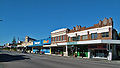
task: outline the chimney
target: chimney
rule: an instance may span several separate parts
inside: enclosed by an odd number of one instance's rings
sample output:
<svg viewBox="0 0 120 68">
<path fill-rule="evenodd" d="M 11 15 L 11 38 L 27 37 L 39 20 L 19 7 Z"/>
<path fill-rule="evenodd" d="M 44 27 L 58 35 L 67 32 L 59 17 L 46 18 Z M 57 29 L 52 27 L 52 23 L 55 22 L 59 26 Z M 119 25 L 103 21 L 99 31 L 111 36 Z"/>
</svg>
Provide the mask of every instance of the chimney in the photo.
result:
<svg viewBox="0 0 120 68">
<path fill-rule="evenodd" d="M 79 28 L 81 31 L 81 26 L 79 24 Z"/>
<path fill-rule="evenodd" d="M 102 21 L 100 20 L 98 24 L 100 26 L 102 26 Z"/>
<path fill-rule="evenodd" d="M 113 25 L 113 21 L 111 16 L 109 19 L 109 24 Z"/>
<path fill-rule="evenodd" d="M 77 24 L 76 26 L 76 30 L 79 30 L 79 28 Z"/>
<path fill-rule="evenodd" d="M 103 25 L 107 25 L 108 20 L 107 22 L 108 19 L 105 17 L 103 21 Z"/>
<path fill-rule="evenodd" d="M 74 32 L 75 31 L 75 27 L 73 27 Z"/>
</svg>

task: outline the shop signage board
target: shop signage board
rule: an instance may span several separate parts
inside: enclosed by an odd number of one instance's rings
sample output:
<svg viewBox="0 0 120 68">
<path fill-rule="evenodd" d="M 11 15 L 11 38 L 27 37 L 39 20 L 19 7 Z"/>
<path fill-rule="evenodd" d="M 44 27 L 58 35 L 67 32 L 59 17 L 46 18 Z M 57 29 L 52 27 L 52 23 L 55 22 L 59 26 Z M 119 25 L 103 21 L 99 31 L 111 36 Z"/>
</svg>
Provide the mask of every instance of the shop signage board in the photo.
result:
<svg viewBox="0 0 120 68">
<path fill-rule="evenodd" d="M 51 44 L 51 38 L 46 38 L 48 39 L 43 39 L 42 42 L 44 44 Z"/>
<path fill-rule="evenodd" d="M 78 43 L 76 42 L 68 42 L 67 45 L 76 45 Z"/>
<path fill-rule="evenodd" d="M 42 45 L 42 44 L 41 40 L 36 40 L 38 41 L 34 41 L 33 44 L 34 45 Z"/>
<path fill-rule="evenodd" d="M 28 47 L 32 47 L 39 46 L 43 46 L 42 43 L 42 41 L 40 40 L 35 40 L 37 41 L 33 41 L 33 45 L 29 45 Z"/>
<path fill-rule="evenodd" d="M 88 49 L 107 49 L 107 46 L 105 45 L 88 45 Z"/>
</svg>

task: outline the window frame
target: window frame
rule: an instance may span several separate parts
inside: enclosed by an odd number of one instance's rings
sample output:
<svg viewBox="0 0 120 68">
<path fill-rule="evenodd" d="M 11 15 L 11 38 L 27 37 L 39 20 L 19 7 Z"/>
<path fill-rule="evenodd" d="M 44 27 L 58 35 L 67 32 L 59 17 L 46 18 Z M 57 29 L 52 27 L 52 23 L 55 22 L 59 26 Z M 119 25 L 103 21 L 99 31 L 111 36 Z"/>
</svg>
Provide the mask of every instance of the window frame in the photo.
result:
<svg viewBox="0 0 120 68">
<path fill-rule="evenodd" d="M 57 41 L 59 41 L 59 36 L 57 36 Z"/>
<path fill-rule="evenodd" d="M 77 41 L 80 41 L 80 35 L 77 36 Z"/>
<path fill-rule="evenodd" d="M 61 36 L 63 37 L 63 40 L 65 40 L 65 35 Z"/>
<path fill-rule="evenodd" d="M 103 32 L 102 35 L 103 39 L 105 37 L 109 37 L 109 32 Z"/>
<path fill-rule="evenodd" d="M 98 34 L 96 33 L 91 33 L 91 39 L 97 39 L 98 38 Z"/>
<path fill-rule="evenodd" d="M 54 37 L 52 37 L 52 41 L 54 41 Z"/>
<path fill-rule="evenodd" d="M 88 35 L 83 35 L 82 38 L 82 40 L 87 40 L 88 39 Z"/>
<path fill-rule="evenodd" d="M 68 41 L 70 42 L 71 41 L 71 37 L 68 37 Z"/>
<path fill-rule="evenodd" d="M 56 38 L 55 36 L 55 40 L 56 42 Z"/>
</svg>

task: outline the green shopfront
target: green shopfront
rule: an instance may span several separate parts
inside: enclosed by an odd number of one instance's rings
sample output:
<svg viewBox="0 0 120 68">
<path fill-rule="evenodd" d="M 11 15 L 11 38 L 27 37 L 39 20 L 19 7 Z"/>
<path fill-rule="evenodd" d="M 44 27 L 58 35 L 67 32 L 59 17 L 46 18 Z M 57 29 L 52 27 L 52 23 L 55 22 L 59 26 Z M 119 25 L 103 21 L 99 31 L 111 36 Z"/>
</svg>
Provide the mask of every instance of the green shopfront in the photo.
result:
<svg viewBox="0 0 120 68">
<path fill-rule="evenodd" d="M 68 56 L 83 57 L 81 58 L 85 57 L 88 57 L 88 45 L 78 45 L 77 42 L 69 42 L 67 43 L 68 49 Z"/>
</svg>

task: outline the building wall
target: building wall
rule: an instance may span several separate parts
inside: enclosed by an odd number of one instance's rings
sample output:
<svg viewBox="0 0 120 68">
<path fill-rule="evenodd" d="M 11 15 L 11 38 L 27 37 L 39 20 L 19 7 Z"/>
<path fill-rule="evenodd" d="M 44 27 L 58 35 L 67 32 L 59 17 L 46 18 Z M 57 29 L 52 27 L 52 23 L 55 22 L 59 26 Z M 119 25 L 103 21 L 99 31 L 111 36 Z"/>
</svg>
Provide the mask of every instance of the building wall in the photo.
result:
<svg viewBox="0 0 120 68">
<path fill-rule="evenodd" d="M 70 30 L 66 28 L 61 29 L 53 31 L 52 33 L 51 31 L 52 44 L 64 42 L 70 42 L 79 41 L 94 40 L 101 40 L 99 39 L 104 40 L 113 39 L 112 36 L 113 38 L 112 34 L 113 36 L 112 32 L 113 34 L 113 22 L 112 18 L 107 19 L 106 17 L 103 21 L 100 20 L 98 24 L 94 24 L 93 26 L 89 27 L 85 28 L 87 27 L 82 27 L 79 25 L 80 26 L 77 25 L 76 27 L 72 27 L 74 28 Z M 92 38 L 92 34 L 93 34 L 96 33 L 97 34 L 97 38 L 92 39 L 91 36 Z M 79 39 L 76 37 L 80 36 L 80 38 Z M 104 37 L 101 36 L 106 36 Z M 83 38 L 88 38 L 86 39 Z M 77 40 L 74 40 L 75 39 Z"/>
<path fill-rule="evenodd" d="M 117 36 L 117 32 L 114 28 L 113 30 L 113 22 L 112 18 L 106 19 L 108 18 L 104 18 L 104 20 L 102 21 L 100 20 L 98 24 L 94 24 L 93 26 L 89 27 L 86 28 L 85 26 L 83 27 L 77 25 L 76 27 L 73 27 L 73 29 L 69 29 L 65 28 L 67 29 L 62 29 L 56 30 L 52 32 L 51 33 L 52 44 L 56 44 L 57 43 L 59 45 L 68 45 L 68 46 L 72 45 L 76 45 L 76 41 L 77 43 L 79 42 L 81 43 L 81 41 L 87 43 L 86 41 L 89 40 L 93 41 L 96 40 L 115 40 L 119 39 L 117 38 L 118 34 Z M 108 53 L 108 54 L 107 58 L 108 56 L 111 61 L 112 57 L 113 59 L 116 58 L 116 45 L 111 45 L 110 48 L 111 48 Z M 97 48 L 93 48 L 95 49 L 108 50 L 108 44 L 92 44 Z M 91 49 L 89 49 L 91 47 L 88 47 L 88 52 L 86 53 L 88 53 L 88 57 L 91 57 L 90 53 Z M 63 37 L 64 35 L 64 39 L 63 41 Z M 62 37 L 61 39 L 59 38 Z M 90 46 L 92 45 L 87 45 Z M 81 46 L 83 45 L 79 45 Z M 67 49 L 67 47 L 65 48 Z M 67 50 L 66 51 L 67 54 Z"/>
<path fill-rule="evenodd" d="M 22 46 L 24 46 L 33 45 L 33 41 L 36 40 L 31 38 L 27 36 L 26 35 L 25 40 L 22 44 Z"/>
<path fill-rule="evenodd" d="M 68 29 L 66 28 L 62 28 L 64 29 L 61 29 L 51 32 L 51 44 L 59 43 L 66 42 L 67 42 L 67 33 Z"/>
<path fill-rule="evenodd" d="M 89 28 L 78 26 L 72 28 L 74 29 L 72 29 L 67 33 L 68 37 L 71 37 L 71 41 L 68 42 L 73 42 L 72 38 L 75 37 L 79 36 L 80 34 L 80 39 L 76 41 L 83 41 L 88 40 L 102 39 L 103 40 L 112 39 L 112 36 L 113 24 L 112 18 L 107 19 L 106 17 L 103 21 L 99 21 L 99 23 L 98 24 L 94 24 L 94 26 L 88 27 Z M 97 34 L 97 38 L 93 39 L 91 37 L 91 36 L 94 32 L 95 33 Z M 102 36 L 104 32 L 105 36 L 107 33 L 105 32 L 108 32 L 109 37 L 102 37 Z M 88 38 L 87 39 L 83 39 L 82 40 L 83 36 L 87 35 Z M 106 33 L 106 34 L 105 34 L 105 33 Z"/>
</svg>

